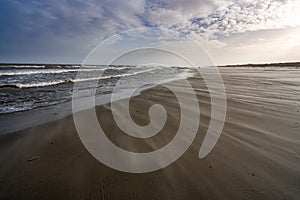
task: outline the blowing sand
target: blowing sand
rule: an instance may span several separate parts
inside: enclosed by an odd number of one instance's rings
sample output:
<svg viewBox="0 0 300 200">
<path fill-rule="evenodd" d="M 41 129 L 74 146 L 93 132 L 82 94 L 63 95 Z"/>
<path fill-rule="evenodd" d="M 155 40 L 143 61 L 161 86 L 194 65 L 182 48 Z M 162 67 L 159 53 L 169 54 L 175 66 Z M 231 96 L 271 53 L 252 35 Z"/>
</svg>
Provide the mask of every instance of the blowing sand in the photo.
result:
<svg viewBox="0 0 300 200">
<path fill-rule="evenodd" d="M 300 83 L 300 70 L 284 68 L 271 69 L 257 68 L 220 68 L 227 93 L 227 113 L 225 125 L 221 136 L 217 144 L 211 153 L 203 159 L 198 159 L 198 153 L 210 122 L 210 97 L 204 82 L 197 75 L 189 80 L 197 94 L 201 111 L 200 129 L 193 143 L 183 156 L 172 164 L 165 168 L 154 172 L 142 174 L 133 174 L 116 171 L 102 164 L 90 155 L 81 142 L 75 128 L 72 115 L 61 119 L 6 135 L 0 137 L 0 199 L 299 199 L 300 193 Z M 136 152 L 148 152 L 162 147 L 172 140 L 177 130 L 180 119 L 179 106 L 177 100 L 169 90 L 159 86 L 144 91 L 141 95 L 132 98 L 130 108 L 132 117 L 140 126 L 149 123 L 148 109 L 154 102 L 165 106 L 168 116 L 164 129 L 155 136 L 147 139 L 139 139 L 126 135 L 118 128 L 113 120 L 109 104 L 97 107 L 99 121 L 110 140 L 124 149 Z M 175 80 L 172 84 L 180 84 Z"/>
</svg>

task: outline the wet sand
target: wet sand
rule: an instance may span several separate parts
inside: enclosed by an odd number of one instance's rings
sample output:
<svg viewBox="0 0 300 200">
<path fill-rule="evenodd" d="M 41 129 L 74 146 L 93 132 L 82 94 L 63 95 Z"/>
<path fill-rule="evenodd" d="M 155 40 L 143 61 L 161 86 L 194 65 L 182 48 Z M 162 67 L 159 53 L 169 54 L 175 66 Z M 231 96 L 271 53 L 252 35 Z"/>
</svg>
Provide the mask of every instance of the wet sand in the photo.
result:
<svg viewBox="0 0 300 200">
<path fill-rule="evenodd" d="M 193 143 L 180 159 L 163 169 L 154 172 L 142 174 L 132 174 L 117 171 L 106 166 L 95 159 L 85 148 L 81 142 L 75 128 L 72 116 L 36 126 L 10 134 L 0 136 L 0 199 L 299 199 L 300 192 L 300 70 L 291 68 L 246 68 L 220 68 L 225 85 L 227 96 L 227 113 L 225 125 L 221 136 L 217 144 L 210 154 L 203 159 L 198 159 L 198 153 L 210 122 L 210 97 L 204 82 L 200 77 L 196 76 L 189 79 L 198 97 L 201 111 L 200 129 Z M 97 107 L 97 112 L 100 123 L 109 138 L 116 144 L 124 149 L 136 152 L 148 152 L 162 147 L 172 140 L 177 130 L 180 119 L 179 106 L 177 100 L 169 90 L 161 86 L 157 86 L 143 92 L 139 95 L 131 99 L 130 109 L 132 117 L 140 126 L 149 123 L 148 109 L 152 104 L 157 103 L 164 105 L 168 114 L 166 125 L 156 136 L 146 139 L 139 139 L 131 137 L 125 134 L 118 128 L 113 120 L 109 104 Z M 174 85 L 179 84 L 175 80 Z"/>
</svg>

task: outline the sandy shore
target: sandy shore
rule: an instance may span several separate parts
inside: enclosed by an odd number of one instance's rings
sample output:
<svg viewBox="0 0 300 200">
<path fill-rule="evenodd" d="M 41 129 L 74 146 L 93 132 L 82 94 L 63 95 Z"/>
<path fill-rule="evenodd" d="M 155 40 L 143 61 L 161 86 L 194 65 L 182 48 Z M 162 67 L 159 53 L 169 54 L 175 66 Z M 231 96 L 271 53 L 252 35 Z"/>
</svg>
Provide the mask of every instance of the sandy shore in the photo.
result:
<svg viewBox="0 0 300 200">
<path fill-rule="evenodd" d="M 210 98 L 204 82 L 197 76 L 189 79 L 197 94 L 201 111 L 200 127 L 196 138 L 191 146 L 179 160 L 165 168 L 154 172 L 143 174 L 132 174 L 120 172 L 103 165 L 90 155 L 82 144 L 76 131 L 72 116 L 61 119 L 6 135 L 0 136 L 0 199 L 299 199 L 300 193 L 300 104 L 300 70 L 294 69 L 285 70 L 241 68 L 221 68 L 227 94 L 227 115 L 225 125 L 220 139 L 211 153 L 204 159 L 198 159 L 198 153 L 210 121 Z M 115 124 L 110 111 L 110 105 L 101 106 L 97 107 L 97 112 L 100 116 L 99 121 L 107 135 L 115 144 L 125 149 L 136 152 L 147 152 L 165 146 L 173 137 L 176 132 L 180 118 L 179 105 L 173 94 L 165 88 L 158 86 L 145 91 L 140 95 L 132 98 L 130 108 L 132 117 L 138 124 L 143 125 L 149 124 L 148 109 L 154 102 L 164 105 L 167 110 L 168 116 L 165 128 L 155 136 L 148 139 L 137 139 L 124 134 Z M 175 80 L 172 84 L 178 84 Z"/>
</svg>

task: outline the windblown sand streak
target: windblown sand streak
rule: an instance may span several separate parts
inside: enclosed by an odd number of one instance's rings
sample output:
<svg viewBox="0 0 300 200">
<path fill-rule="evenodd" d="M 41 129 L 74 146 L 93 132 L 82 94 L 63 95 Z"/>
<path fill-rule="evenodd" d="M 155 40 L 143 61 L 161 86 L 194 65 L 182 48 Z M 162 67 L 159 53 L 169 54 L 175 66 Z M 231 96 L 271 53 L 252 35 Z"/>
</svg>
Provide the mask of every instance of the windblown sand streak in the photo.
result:
<svg viewBox="0 0 300 200">
<path fill-rule="evenodd" d="M 270 70 L 246 68 L 220 68 L 225 84 L 228 101 L 226 122 L 221 138 L 211 153 L 203 160 L 198 159 L 198 153 L 210 121 L 210 99 L 204 82 L 197 76 L 189 79 L 197 94 L 201 111 L 200 127 L 196 138 L 190 148 L 181 158 L 171 165 L 159 171 L 143 174 L 131 174 L 119 172 L 103 165 L 93 158 L 85 149 L 78 138 L 73 122 L 72 116 L 52 122 L 34 127 L 1 137 L 0 144 L 0 199 L 7 199 L 83 199 L 223 199 L 297 199 L 300 195 L 300 126 L 299 122 L 300 116 L 300 81 L 294 77 L 300 77 L 300 70 L 296 69 L 284 70 Z M 178 103 L 173 94 L 165 88 L 158 86 L 145 91 L 140 95 L 131 99 L 130 112 L 136 123 L 142 125 L 149 123 L 148 108 L 154 103 L 160 103 L 166 107 L 168 115 L 166 124 L 162 131 L 153 137 L 143 140 L 131 137 L 121 132 L 112 119 L 109 105 L 96 107 L 99 120 L 107 135 L 115 144 L 127 150 L 137 152 L 148 152 L 162 147 L 172 140 L 177 129 L 180 116 Z M 39 159 L 29 162 L 27 160 L 39 155 Z M 174 81 L 173 84 L 179 87 L 178 82 Z"/>
</svg>

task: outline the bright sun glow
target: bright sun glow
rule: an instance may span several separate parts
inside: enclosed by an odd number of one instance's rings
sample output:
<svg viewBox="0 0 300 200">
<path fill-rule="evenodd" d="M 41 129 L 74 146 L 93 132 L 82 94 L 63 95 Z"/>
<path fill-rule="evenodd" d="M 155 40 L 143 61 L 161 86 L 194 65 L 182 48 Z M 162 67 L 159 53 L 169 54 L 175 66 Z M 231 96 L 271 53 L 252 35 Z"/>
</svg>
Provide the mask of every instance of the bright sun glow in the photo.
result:
<svg viewBox="0 0 300 200">
<path fill-rule="evenodd" d="M 300 25 L 300 11 L 299 13 L 300 7 L 300 0 L 296 0 L 292 1 L 290 0 L 287 4 L 282 7 L 281 10 L 283 15 L 281 19 L 278 19 L 283 21 L 279 24 L 282 24 L 286 26 L 296 26 Z"/>
</svg>

